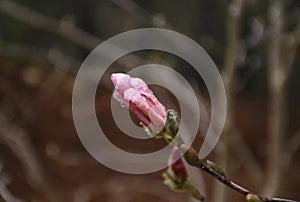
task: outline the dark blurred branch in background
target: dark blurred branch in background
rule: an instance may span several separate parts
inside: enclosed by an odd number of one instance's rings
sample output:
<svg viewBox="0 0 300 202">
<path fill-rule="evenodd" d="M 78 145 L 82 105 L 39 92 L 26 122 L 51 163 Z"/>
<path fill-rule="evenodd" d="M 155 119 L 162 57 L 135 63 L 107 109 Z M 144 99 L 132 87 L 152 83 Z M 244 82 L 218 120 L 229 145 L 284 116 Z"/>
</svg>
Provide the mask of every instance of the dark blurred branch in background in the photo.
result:
<svg viewBox="0 0 300 202">
<path fill-rule="evenodd" d="M 58 194 L 54 189 L 54 188 L 49 185 L 43 173 L 41 165 L 35 152 L 33 149 L 34 148 L 25 132 L 23 130 L 12 123 L 2 114 L 0 114 L 0 142 L 8 147 L 16 156 L 20 161 L 24 167 L 25 171 L 26 171 L 28 180 L 33 188 L 42 193 L 46 195 L 52 201 L 60 201 Z"/>
<path fill-rule="evenodd" d="M 169 27 L 169 26 L 163 16 L 158 14 L 159 15 L 153 15 L 149 12 L 131 0 L 109 0 L 123 10 L 129 13 L 130 14 L 135 16 L 135 18 L 144 23 L 147 25 L 153 26 L 156 27 L 162 27 L 166 28 Z"/>
<path fill-rule="evenodd" d="M 83 48 L 89 51 L 93 50 L 96 47 L 102 42 L 102 40 L 92 35 L 68 21 L 64 19 L 60 20 L 50 17 L 31 9 L 24 6 L 19 5 L 11 1 L 5 0 L 0 0 L 0 13 L 16 19 L 29 25 L 35 28 L 48 32 L 61 36 L 73 42 Z M 142 61 L 142 59 L 136 56 L 131 54 L 125 59 L 121 59 L 116 62 L 130 69 L 133 65 L 131 64 Z M 106 57 L 110 58 L 112 54 L 117 51 L 121 48 L 111 44 L 107 46 Z"/>
<path fill-rule="evenodd" d="M 43 47 L 26 45 L 14 43 L 7 43 L 4 45 L 2 45 L 1 50 L 1 56 L 5 58 L 11 58 L 20 61 L 25 60 L 23 61 L 28 61 L 45 65 L 53 65 L 59 69 L 64 70 L 80 66 L 80 61 L 64 53 L 59 49 L 54 47 L 49 49 L 47 49 Z"/>
<path fill-rule="evenodd" d="M 141 22 L 146 26 L 162 28 L 171 29 L 175 30 L 174 29 L 174 28 L 168 21 L 164 15 L 160 13 L 152 13 L 147 10 L 146 10 L 135 2 L 131 0 L 110 0 L 110 3 L 111 2 L 129 14 L 135 17 L 135 19 Z M 213 37 L 200 35 L 198 33 L 196 34 L 197 42 L 203 46 L 206 51 L 217 51 L 221 52 L 223 48 L 223 46 L 217 42 Z"/>
<path fill-rule="evenodd" d="M 230 154 L 230 135 L 235 133 L 235 129 L 233 125 L 233 108 L 235 100 L 235 71 L 238 53 L 239 46 L 240 18 L 242 14 L 243 0 L 233 0 L 229 6 L 227 11 L 226 28 L 226 47 L 224 59 L 224 68 L 222 74 L 226 91 L 227 103 L 227 117 L 224 129 L 222 134 L 222 138 L 224 142 L 224 150 L 218 156 L 218 163 L 226 172 L 230 173 L 229 167 L 228 163 Z M 216 184 L 214 200 L 216 202 L 223 201 L 227 201 L 226 192 L 223 185 Z"/>
<path fill-rule="evenodd" d="M 281 55 L 282 51 L 282 29 L 283 17 L 282 4 L 281 0 L 270 1 L 269 10 L 269 34 L 268 59 L 268 73 L 270 100 L 270 104 L 268 124 L 268 131 L 269 139 L 268 137 L 269 144 L 268 157 L 265 186 L 263 193 L 271 195 L 278 194 L 283 168 L 282 161 L 283 157 L 282 152 L 283 136 L 286 131 L 286 122 L 287 117 L 286 112 L 286 105 L 285 82 L 287 78 L 287 73 L 289 68 L 282 63 Z"/>
<path fill-rule="evenodd" d="M 254 154 L 249 145 L 245 140 L 241 133 L 235 129 L 235 131 L 233 131 L 232 136 L 229 143 L 230 144 L 230 148 L 239 159 L 241 163 L 245 165 L 245 170 L 249 176 L 249 181 L 251 181 L 256 184 L 256 183 L 260 183 L 263 181 L 263 177 L 264 175 L 263 170 L 257 158 Z M 238 147 L 235 145 L 239 145 Z"/>
<path fill-rule="evenodd" d="M 88 50 L 91 50 L 97 46 L 101 41 L 101 40 L 83 30 L 72 23 L 65 20 L 60 21 L 56 19 L 42 14 L 26 7 L 17 4 L 11 1 L 1 0 L 0 3 L 0 9 L 1 13 L 19 20 L 32 26 L 33 27 L 55 34 L 59 35 L 72 41 L 82 47 Z"/>
<path fill-rule="evenodd" d="M 2 179 L 4 178 L 3 173 L 2 166 L 2 162 L 0 162 L 0 202 L 23 202 L 22 200 L 16 197 L 8 190 L 7 186 L 9 183 L 9 180 Z M 8 182 L 6 182 L 7 180 Z"/>
<path fill-rule="evenodd" d="M 283 57 L 282 60 L 282 64 L 284 64 L 284 67 L 282 68 L 286 69 L 285 77 L 287 77 L 283 79 L 288 79 L 288 77 L 292 68 L 293 64 L 295 61 L 297 50 L 300 44 L 300 18 L 295 28 L 291 31 L 287 33 L 283 33 L 282 40 L 283 46 L 282 50 L 283 49 L 281 53 Z"/>
<path fill-rule="evenodd" d="M 286 156 L 286 159 L 283 160 L 285 167 L 285 169 L 287 169 L 291 162 L 292 158 L 300 147 L 300 129 L 298 129 L 298 131 L 294 134 L 293 135 L 291 139 L 289 140 L 285 151 L 283 151 Z"/>
</svg>

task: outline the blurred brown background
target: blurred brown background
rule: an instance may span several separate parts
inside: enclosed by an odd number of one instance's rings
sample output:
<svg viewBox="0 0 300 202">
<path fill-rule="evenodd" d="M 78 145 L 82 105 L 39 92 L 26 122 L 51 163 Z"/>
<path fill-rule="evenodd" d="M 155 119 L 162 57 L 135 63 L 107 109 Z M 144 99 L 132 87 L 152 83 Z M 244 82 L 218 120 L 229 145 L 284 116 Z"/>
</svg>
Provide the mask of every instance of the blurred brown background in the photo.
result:
<svg viewBox="0 0 300 202">
<path fill-rule="evenodd" d="M 200 44 L 209 54 L 222 74 L 228 95 L 229 106 L 228 117 L 221 144 L 208 158 L 218 163 L 234 181 L 258 193 L 300 200 L 300 129 L 299 58 L 300 28 L 300 0 L 271 0 L 267 1 L 251 0 L 214 1 L 192 0 L 185 2 L 165 0 L 141 1 L 125 0 L 89 1 L 39 1 L 35 0 L 19 1 L 0 0 L 0 197 L 0 201 L 71 201 L 78 202 L 99 201 L 103 202 L 168 201 L 194 201 L 186 195 L 170 191 L 162 182 L 161 171 L 144 175 L 132 175 L 120 173 L 105 167 L 92 158 L 80 142 L 73 123 L 71 102 L 73 83 L 77 72 L 86 56 L 102 41 L 122 32 L 138 28 L 155 27 L 171 29 L 186 35 Z M 152 140 L 142 141 L 129 138 L 116 129 L 110 110 L 110 101 L 113 89 L 109 79 L 110 72 L 126 72 L 132 68 L 147 63 L 158 63 L 165 64 L 174 68 L 188 79 L 202 98 L 207 116 L 201 116 L 203 126 L 194 144 L 198 150 L 201 145 L 201 133 L 205 133 L 209 116 L 209 99 L 205 85 L 201 78 L 196 76 L 190 66 L 184 61 L 170 54 L 159 51 L 141 51 L 126 55 L 113 64 L 105 74 L 98 88 L 99 92 L 96 97 L 96 108 L 100 125 L 104 127 L 108 138 L 120 148 L 143 153 L 161 148 L 165 144 L 160 140 Z M 207 201 L 244 201 L 244 198 L 237 193 L 225 188 L 209 176 L 197 170 L 191 170 L 191 178 L 207 198 Z M 152 86 L 157 95 L 165 100 L 174 98 L 166 90 Z M 165 102 L 168 107 L 178 107 Z"/>
</svg>

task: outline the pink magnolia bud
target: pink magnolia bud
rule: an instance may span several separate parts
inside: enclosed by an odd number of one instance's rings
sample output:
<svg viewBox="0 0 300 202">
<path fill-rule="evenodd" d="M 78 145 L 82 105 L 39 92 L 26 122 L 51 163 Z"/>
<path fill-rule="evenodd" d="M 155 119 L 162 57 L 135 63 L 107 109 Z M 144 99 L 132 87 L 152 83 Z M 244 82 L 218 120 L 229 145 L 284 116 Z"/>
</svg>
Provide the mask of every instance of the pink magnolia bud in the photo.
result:
<svg viewBox="0 0 300 202">
<path fill-rule="evenodd" d="M 164 184 L 168 186 L 173 190 L 179 192 L 184 192 L 188 193 L 195 198 L 200 201 L 204 201 L 204 198 L 196 188 L 191 184 L 190 183 L 188 179 L 188 174 L 184 163 L 182 158 L 180 149 L 175 146 L 171 151 L 171 155 L 169 159 L 169 164 L 171 164 L 163 175 L 164 180 Z"/>
<path fill-rule="evenodd" d="M 126 74 L 120 73 L 115 73 L 111 75 L 111 79 L 115 87 L 115 90 L 113 95 L 116 100 L 120 102 L 121 105 L 127 107 L 133 113 L 148 127 L 154 131 L 161 131 L 165 125 L 166 108 L 159 101 L 143 80 L 139 78 L 133 78 Z"/>
<path fill-rule="evenodd" d="M 185 182 L 187 180 L 188 174 L 187 176 L 187 171 L 184 163 L 182 159 L 181 153 L 180 149 L 175 146 L 174 146 L 171 152 L 170 163 L 173 162 L 171 165 L 171 168 L 174 173 L 175 176 L 183 182 Z"/>
</svg>

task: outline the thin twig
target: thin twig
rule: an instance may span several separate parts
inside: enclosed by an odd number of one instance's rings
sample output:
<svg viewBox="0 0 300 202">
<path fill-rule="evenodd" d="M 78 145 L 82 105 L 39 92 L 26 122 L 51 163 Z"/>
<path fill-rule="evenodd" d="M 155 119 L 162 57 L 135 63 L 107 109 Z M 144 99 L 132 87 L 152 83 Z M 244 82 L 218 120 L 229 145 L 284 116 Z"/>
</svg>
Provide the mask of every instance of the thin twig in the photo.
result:
<svg viewBox="0 0 300 202">
<path fill-rule="evenodd" d="M 298 202 L 290 199 L 274 198 L 269 197 L 261 196 L 241 186 L 234 182 L 230 179 L 223 175 L 215 171 L 203 163 L 201 161 L 198 157 L 197 153 L 194 148 L 191 147 L 187 149 L 187 145 L 184 144 L 186 143 L 184 143 L 179 146 L 185 152 L 184 156 L 187 162 L 192 166 L 199 168 L 228 187 L 233 190 L 245 196 L 249 194 L 254 194 L 259 197 L 262 202 Z"/>
</svg>

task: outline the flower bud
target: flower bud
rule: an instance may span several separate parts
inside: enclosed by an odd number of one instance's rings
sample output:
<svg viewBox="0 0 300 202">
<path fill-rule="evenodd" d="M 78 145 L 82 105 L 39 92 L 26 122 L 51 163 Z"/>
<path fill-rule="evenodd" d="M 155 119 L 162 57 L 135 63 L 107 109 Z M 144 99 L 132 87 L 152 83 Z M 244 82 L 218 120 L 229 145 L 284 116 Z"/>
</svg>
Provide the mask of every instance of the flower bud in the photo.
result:
<svg viewBox="0 0 300 202">
<path fill-rule="evenodd" d="M 170 163 L 172 163 L 171 166 L 171 168 L 174 173 L 174 174 L 180 181 L 184 182 L 186 181 L 188 177 L 187 172 L 185 165 L 181 156 L 181 152 L 180 149 L 175 146 L 172 150 L 171 152 Z"/>
<path fill-rule="evenodd" d="M 120 73 L 115 73 L 111 75 L 111 79 L 115 87 L 115 90 L 113 96 L 116 100 L 120 102 L 121 106 L 125 106 L 126 107 L 139 118 L 142 123 L 153 131 L 158 132 L 164 128 L 165 124 L 166 110 L 165 106 L 161 104 L 147 85 L 142 79 L 138 78 L 133 78 L 126 74 Z"/>
<path fill-rule="evenodd" d="M 180 149 L 176 147 L 173 147 L 169 161 L 169 164 L 171 164 L 163 175 L 164 179 L 164 184 L 165 184 L 173 190 L 177 192 L 184 192 L 189 194 L 196 199 L 200 201 L 204 201 L 204 198 L 196 188 L 189 182 L 188 178 L 188 174 L 184 163 L 182 158 Z"/>
<path fill-rule="evenodd" d="M 247 194 L 246 198 L 247 202 L 263 202 L 261 200 L 257 195 L 253 194 Z"/>
</svg>

